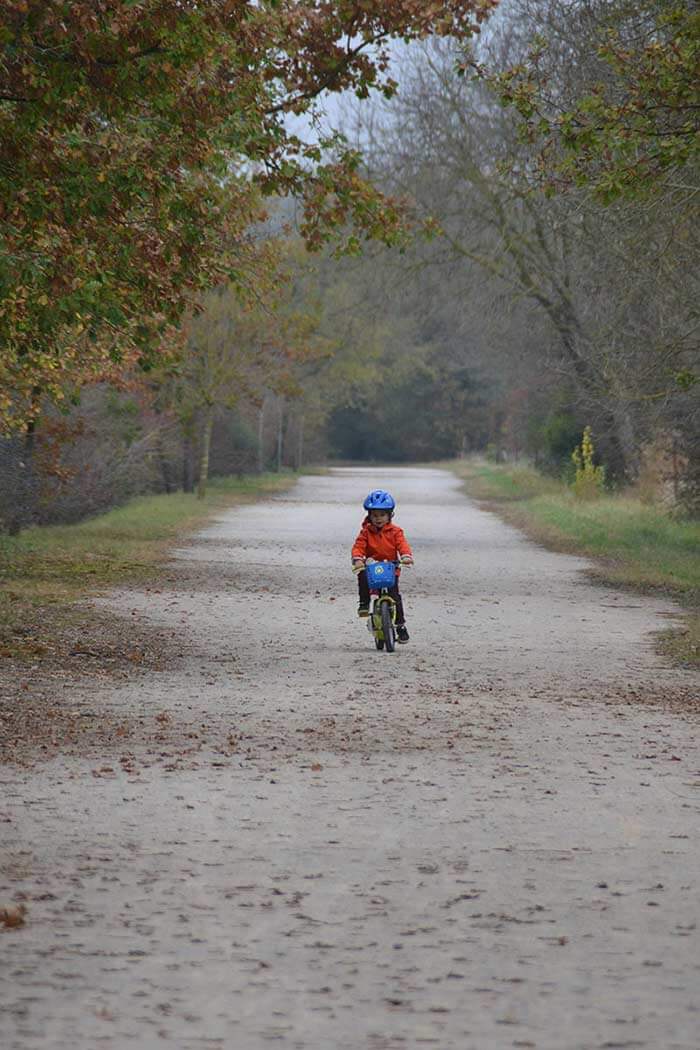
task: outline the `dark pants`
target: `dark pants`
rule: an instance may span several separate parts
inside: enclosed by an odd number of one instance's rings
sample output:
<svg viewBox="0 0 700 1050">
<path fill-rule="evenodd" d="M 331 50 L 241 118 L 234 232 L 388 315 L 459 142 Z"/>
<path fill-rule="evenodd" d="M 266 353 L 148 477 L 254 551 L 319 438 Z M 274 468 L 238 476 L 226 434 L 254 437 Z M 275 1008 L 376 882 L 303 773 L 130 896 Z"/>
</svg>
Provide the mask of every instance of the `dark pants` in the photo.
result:
<svg viewBox="0 0 700 1050">
<path fill-rule="evenodd" d="M 396 621 L 397 625 L 403 625 L 405 622 L 402 596 L 399 592 L 398 580 L 394 586 L 388 589 L 388 592 L 394 600 L 396 604 Z M 361 604 L 370 605 L 370 592 L 368 583 L 366 570 L 362 570 L 358 575 L 358 580 L 359 600 Z"/>
</svg>

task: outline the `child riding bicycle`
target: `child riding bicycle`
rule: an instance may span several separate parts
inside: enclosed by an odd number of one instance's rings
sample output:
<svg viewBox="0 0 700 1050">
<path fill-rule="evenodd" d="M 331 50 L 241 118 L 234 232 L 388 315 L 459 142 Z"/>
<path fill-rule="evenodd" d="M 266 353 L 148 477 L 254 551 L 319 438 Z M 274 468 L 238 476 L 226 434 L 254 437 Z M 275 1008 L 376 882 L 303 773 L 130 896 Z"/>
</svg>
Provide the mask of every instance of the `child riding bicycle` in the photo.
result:
<svg viewBox="0 0 700 1050">
<path fill-rule="evenodd" d="M 365 565 L 367 559 L 386 561 L 399 561 L 404 565 L 413 565 L 412 551 L 402 529 L 391 521 L 395 508 L 395 500 L 386 490 L 376 489 L 369 493 L 362 506 L 367 513 L 351 551 L 353 573 L 357 573 L 359 594 L 358 617 L 368 617 L 370 609 L 370 594 Z M 409 636 L 405 621 L 402 597 L 399 592 L 398 568 L 396 582 L 389 592 L 396 603 L 396 636 L 399 643 L 408 643 Z"/>
</svg>

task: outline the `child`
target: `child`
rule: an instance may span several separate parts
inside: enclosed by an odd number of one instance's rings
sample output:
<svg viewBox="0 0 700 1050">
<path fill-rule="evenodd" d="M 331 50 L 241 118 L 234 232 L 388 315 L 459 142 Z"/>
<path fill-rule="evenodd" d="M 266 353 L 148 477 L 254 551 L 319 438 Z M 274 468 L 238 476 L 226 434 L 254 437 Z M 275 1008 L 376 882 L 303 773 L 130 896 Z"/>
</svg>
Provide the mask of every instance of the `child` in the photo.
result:
<svg viewBox="0 0 700 1050">
<path fill-rule="evenodd" d="M 385 561 L 395 561 L 399 559 L 404 566 L 413 564 L 412 551 L 401 528 L 391 523 L 396 503 L 388 492 L 378 489 L 370 492 L 362 505 L 367 513 L 351 551 L 353 572 L 358 574 L 359 599 L 358 616 L 366 618 L 369 614 L 370 596 L 365 563 L 366 558 Z M 402 599 L 398 587 L 399 570 L 397 569 L 396 583 L 389 592 L 396 603 L 396 634 L 398 642 L 406 643 L 410 638 L 406 627 Z"/>
</svg>

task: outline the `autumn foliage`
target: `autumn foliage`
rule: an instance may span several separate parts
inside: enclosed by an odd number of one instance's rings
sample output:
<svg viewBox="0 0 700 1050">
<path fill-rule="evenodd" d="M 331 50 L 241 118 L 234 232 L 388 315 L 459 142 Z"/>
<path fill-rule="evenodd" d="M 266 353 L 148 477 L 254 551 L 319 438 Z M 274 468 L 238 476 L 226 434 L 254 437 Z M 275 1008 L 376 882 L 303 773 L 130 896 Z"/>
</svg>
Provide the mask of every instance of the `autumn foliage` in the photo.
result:
<svg viewBox="0 0 700 1050">
<path fill-rule="evenodd" d="M 354 226 L 352 237 L 399 238 L 404 220 L 396 201 L 387 200 L 360 175 L 359 158 L 335 138 L 307 143 L 290 131 L 288 114 L 308 114 L 321 94 L 352 89 L 361 99 L 375 89 L 390 95 L 396 87 L 388 72 L 390 42 L 417 40 L 436 33 L 464 39 L 476 31 L 498 0 L 360 0 L 337 3 L 273 0 L 6 0 L 0 18 L 0 424 L 5 430 L 24 426 L 37 415 L 42 398 L 60 400 L 94 379 L 115 378 L 138 363 L 143 368 L 176 343 L 178 321 L 206 289 L 226 281 L 244 285 L 257 282 L 268 263 L 254 230 L 264 215 L 263 196 L 292 194 L 306 202 L 303 232 L 312 248 L 326 242 L 332 230 Z"/>
</svg>

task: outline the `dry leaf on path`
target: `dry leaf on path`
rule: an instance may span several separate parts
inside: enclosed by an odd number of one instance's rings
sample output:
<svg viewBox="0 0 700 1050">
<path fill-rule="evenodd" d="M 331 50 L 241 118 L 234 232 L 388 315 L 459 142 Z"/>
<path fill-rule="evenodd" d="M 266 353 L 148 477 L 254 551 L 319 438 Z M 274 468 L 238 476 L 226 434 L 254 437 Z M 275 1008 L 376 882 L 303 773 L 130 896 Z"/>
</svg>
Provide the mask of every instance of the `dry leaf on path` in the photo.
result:
<svg viewBox="0 0 700 1050">
<path fill-rule="evenodd" d="M 22 926 L 25 922 L 26 908 L 23 904 L 15 905 L 11 903 L 6 905 L 0 905 L 0 924 L 9 928 Z"/>
</svg>

